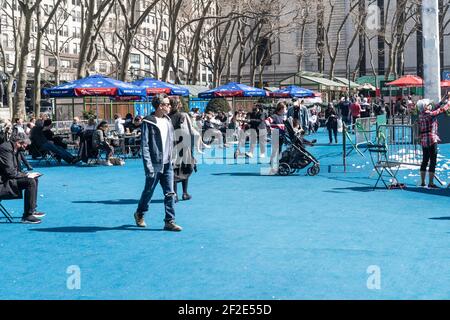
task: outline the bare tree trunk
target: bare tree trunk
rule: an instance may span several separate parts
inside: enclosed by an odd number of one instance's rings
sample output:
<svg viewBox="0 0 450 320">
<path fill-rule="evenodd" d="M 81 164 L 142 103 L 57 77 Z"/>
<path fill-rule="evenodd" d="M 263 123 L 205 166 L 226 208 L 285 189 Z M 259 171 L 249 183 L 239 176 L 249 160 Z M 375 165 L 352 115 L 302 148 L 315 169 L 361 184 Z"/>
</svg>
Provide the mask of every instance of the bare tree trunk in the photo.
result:
<svg viewBox="0 0 450 320">
<path fill-rule="evenodd" d="M 37 5 L 39 5 L 41 1 L 36 1 L 34 5 L 30 7 L 28 3 L 19 2 L 21 7 L 24 18 L 24 23 L 23 36 L 21 46 L 19 62 L 19 71 L 17 84 L 16 99 L 15 104 L 13 110 L 13 118 L 25 118 L 26 114 L 26 89 L 28 76 L 27 71 L 27 66 L 29 51 L 29 45 L 31 37 L 31 32 L 32 16 Z"/>
<path fill-rule="evenodd" d="M 170 67 L 173 61 L 173 54 L 169 54 L 174 52 L 175 45 L 177 40 L 177 23 L 180 10 L 183 4 L 183 0 L 178 0 L 174 2 L 171 0 L 169 7 L 169 12 L 171 12 L 169 19 L 169 39 L 168 54 L 165 59 L 161 77 L 161 81 L 167 81 L 169 73 Z"/>
<path fill-rule="evenodd" d="M 39 5 L 36 9 L 36 22 L 38 26 L 38 30 L 37 35 L 35 53 L 34 78 L 34 86 L 33 90 L 35 99 L 34 100 L 34 116 L 39 118 L 40 111 L 41 89 L 41 58 L 42 38 L 43 34 L 42 30 L 41 13 L 41 9 Z"/>
</svg>

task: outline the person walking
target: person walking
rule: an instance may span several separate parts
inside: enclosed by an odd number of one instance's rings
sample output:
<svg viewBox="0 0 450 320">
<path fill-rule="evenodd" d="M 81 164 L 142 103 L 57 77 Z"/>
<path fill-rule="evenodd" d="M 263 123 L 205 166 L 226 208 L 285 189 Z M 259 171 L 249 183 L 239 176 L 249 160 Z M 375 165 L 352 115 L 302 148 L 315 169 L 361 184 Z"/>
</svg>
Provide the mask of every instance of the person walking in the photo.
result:
<svg viewBox="0 0 450 320">
<path fill-rule="evenodd" d="M 337 145 L 338 141 L 337 139 L 338 125 L 338 119 L 336 111 L 332 103 L 329 103 L 328 107 L 325 112 L 325 116 L 327 129 L 329 134 L 329 143 L 331 144 L 333 143 L 333 139 L 332 138 L 334 134 L 334 140 Z"/>
<path fill-rule="evenodd" d="M 265 116 L 261 107 L 257 105 L 249 116 L 249 124 L 251 132 L 250 136 L 250 149 L 245 155 L 250 158 L 254 158 L 254 152 L 257 142 L 259 143 L 260 152 L 259 157 L 261 158 L 265 158 L 267 139 L 267 130 L 265 120 Z"/>
<path fill-rule="evenodd" d="M 357 119 L 361 118 L 361 114 L 362 110 L 360 103 L 360 99 L 358 97 L 350 106 L 350 112 L 352 119 L 352 123 L 354 132 L 356 132 L 356 128 L 355 127 Z"/>
<path fill-rule="evenodd" d="M 182 200 L 189 200 L 193 197 L 188 192 L 188 187 L 189 179 L 194 170 L 196 171 L 196 163 L 193 152 L 194 148 L 194 133 L 191 122 L 190 117 L 187 113 L 180 112 L 181 104 L 181 100 L 173 98 L 170 99 L 171 111 L 169 115 L 175 130 L 175 140 L 173 161 L 174 173 L 174 182 L 175 202 L 178 202 L 177 185 L 181 181 L 183 191 Z"/>
<path fill-rule="evenodd" d="M 433 111 L 433 102 L 429 100 L 425 99 L 418 101 L 417 105 L 419 112 L 419 128 L 420 140 L 423 152 L 423 159 L 420 170 L 421 178 L 421 186 L 425 187 L 426 172 L 429 164 L 429 181 L 428 186 L 431 190 L 440 188 L 434 184 L 435 171 L 437 162 L 438 144 L 441 140 L 438 134 L 438 121 L 437 117 L 442 114 L 450 108 L 450 103 L 442 103 L 440 107 Z"/>
<path fill-rule="evenodd" d="M 144 216 L 147 211 L 155 189 L 158 183 L 161 185 L 165 197 L 164 201 L 165 211 L 165 220 L 164 230 L 171 231 L 182 231 L 182 227 L 175 223 L 175 211 L 174 207 L 175 193 L 173 189 L 174 183 L 174 173 L 172 163 L 172 156 L 174 141 L 174 129 L 170 118 L 168 115 L 170 111 L 170 101 L 166 94 L 162 94 L 154 97 L 152 102 L 155 112 L 143 120 L 142 129 L 141 146 L 145 175 L 145 186 L 140 199 L 137 210 L 134 214 L 135 221 L 137 226 L 144 228 L 146 227 Z"/>
</svg>

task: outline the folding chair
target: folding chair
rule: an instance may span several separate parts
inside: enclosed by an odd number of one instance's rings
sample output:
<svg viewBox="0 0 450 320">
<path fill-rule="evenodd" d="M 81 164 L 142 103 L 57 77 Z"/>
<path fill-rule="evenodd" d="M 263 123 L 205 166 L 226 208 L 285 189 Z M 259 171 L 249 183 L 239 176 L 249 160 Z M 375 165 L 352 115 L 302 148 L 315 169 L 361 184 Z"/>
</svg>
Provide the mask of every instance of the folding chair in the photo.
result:
<svg viewBox="0 0 450 320">
<path fill-rule="evenodd" d="M 56 162 L 60 162 L 52 152 L 47 150 L 43 150 L 39 148 L 35 145 L 31 143 L 29 150 L 31 155 L 32 154 L 33 155 L 33 159 L 38 160 L 38 164 L 39 166 L 42 161 L 45 161 L 48 165 L 52 165 L 52 161 Z"/>
<path fill-rule="evenodd" d="M 404 185 L 398 183 L 397 175 L 401 165 L 399 162 L 389 161 L 387 155 L 388 151 L 386 145 L 382 144 L 369 145 L 368 150 L 370 154 L 373 166 L 378 175 L 378 178 L 375 185 L 374 184 L 373 190 L 377 189 L 376 188 L 381 180 L 387 189 L 392 189 L 397 187 L 403 189 Z M 392 179 L 394 183 L 388 184 L 386 181 L 387 178 Z"/>
<path fill-rule="evenodd" d="M 13 223 L 13 218 L 12 216 L 8 211 L 3 205 L 1 202 L 3 201 L 0 198 L 0 211 L 4 216 L 6 218 L 7 222 L 12 223 Z"/>
</svg>

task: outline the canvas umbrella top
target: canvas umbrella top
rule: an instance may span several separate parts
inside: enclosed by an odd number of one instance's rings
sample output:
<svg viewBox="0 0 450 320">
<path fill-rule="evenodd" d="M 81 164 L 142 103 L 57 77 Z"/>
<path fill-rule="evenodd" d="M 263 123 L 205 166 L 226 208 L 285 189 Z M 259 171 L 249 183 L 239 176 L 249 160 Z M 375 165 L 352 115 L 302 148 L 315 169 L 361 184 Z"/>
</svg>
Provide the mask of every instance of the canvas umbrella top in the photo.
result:
<svg viewBox="0 0 450 320">
<path fill-rule="evenodd" d="M 268 94 L 265 90 L 253 87 L 247 85 L 234 82 L 229 83 L 218 87 L 198 94 L 198 98 L 204 98 L 227 97 L 264 97 L 268 95 Z"/>
<path fill-rule="evenodd" d="M 369 83 L 365 83 L 363 84 L 356 89 L 360 90 L 365 90 L 376 91 L 376 87 Z"/>
<path fill-rule="evenodd" d="M 386 84 L 386 85 L 390 86 L 403 87 L 422 87 L 424 83 L 422 78 L 417 76 L 411 75 L 407 75 Z"/>
<path fill-rule="evenodd" d="M 274 97 L 283 98 L 300 98 L 315 97 L 315 93 L 311 90 L 299 87 L 294 85 L 290 85 L 290 86 L 274 91 L 270 93 L 270 96 Z"/>
<path fill-rule="evenodd" d="M 145 96 L 146 94 L 145 90 L 130 83 L 128 83 L 100 75 L 93 75 L 80 79 L 43 90 L 44 95 L 55 98 L 62 97 L 73 97 L 96 96 L 109 96 L 113 97 L 120 96 Z"/>
<path fill-rule="evenodd" d="M 133 84 L 141 88 L 145 89 L 148 96 L 155 96 L 153 95 L 164 93 L 168 95 L 175 96 L 189 96 L 190 93 L 188 89 L 179 87 L 175 85 L 168 83 L 152 78 L 145 78 L 133 82 Z"/>
</svg>

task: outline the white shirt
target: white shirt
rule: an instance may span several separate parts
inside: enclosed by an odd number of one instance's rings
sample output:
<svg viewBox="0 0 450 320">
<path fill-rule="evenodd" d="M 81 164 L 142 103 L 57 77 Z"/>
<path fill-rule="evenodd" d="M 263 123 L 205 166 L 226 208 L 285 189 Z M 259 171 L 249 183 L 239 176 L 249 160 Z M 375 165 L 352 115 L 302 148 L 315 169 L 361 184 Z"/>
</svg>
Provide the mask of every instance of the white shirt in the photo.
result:
<svg viewBox="0 0 450 320">
<path fill-rule="evenodd" d="M 170 159 L 170 145 L 169 136 L 170 124 L 168 119 L 164 117 L 162 118 L 154 117 L 156 118 L 157 126 L 160 131 L 161 135 L 163 152 L 163 164 L 165 164 L 169 163 Z"/>
<path fill-rule="evenodd" d="M 117 134 L 123 135 L 125 132 L 124 126 L 125 120 L 121 119 L 123 118 L 119 118 L 115 120 L 115 130 L 119 133 Z"/>
</svg>

